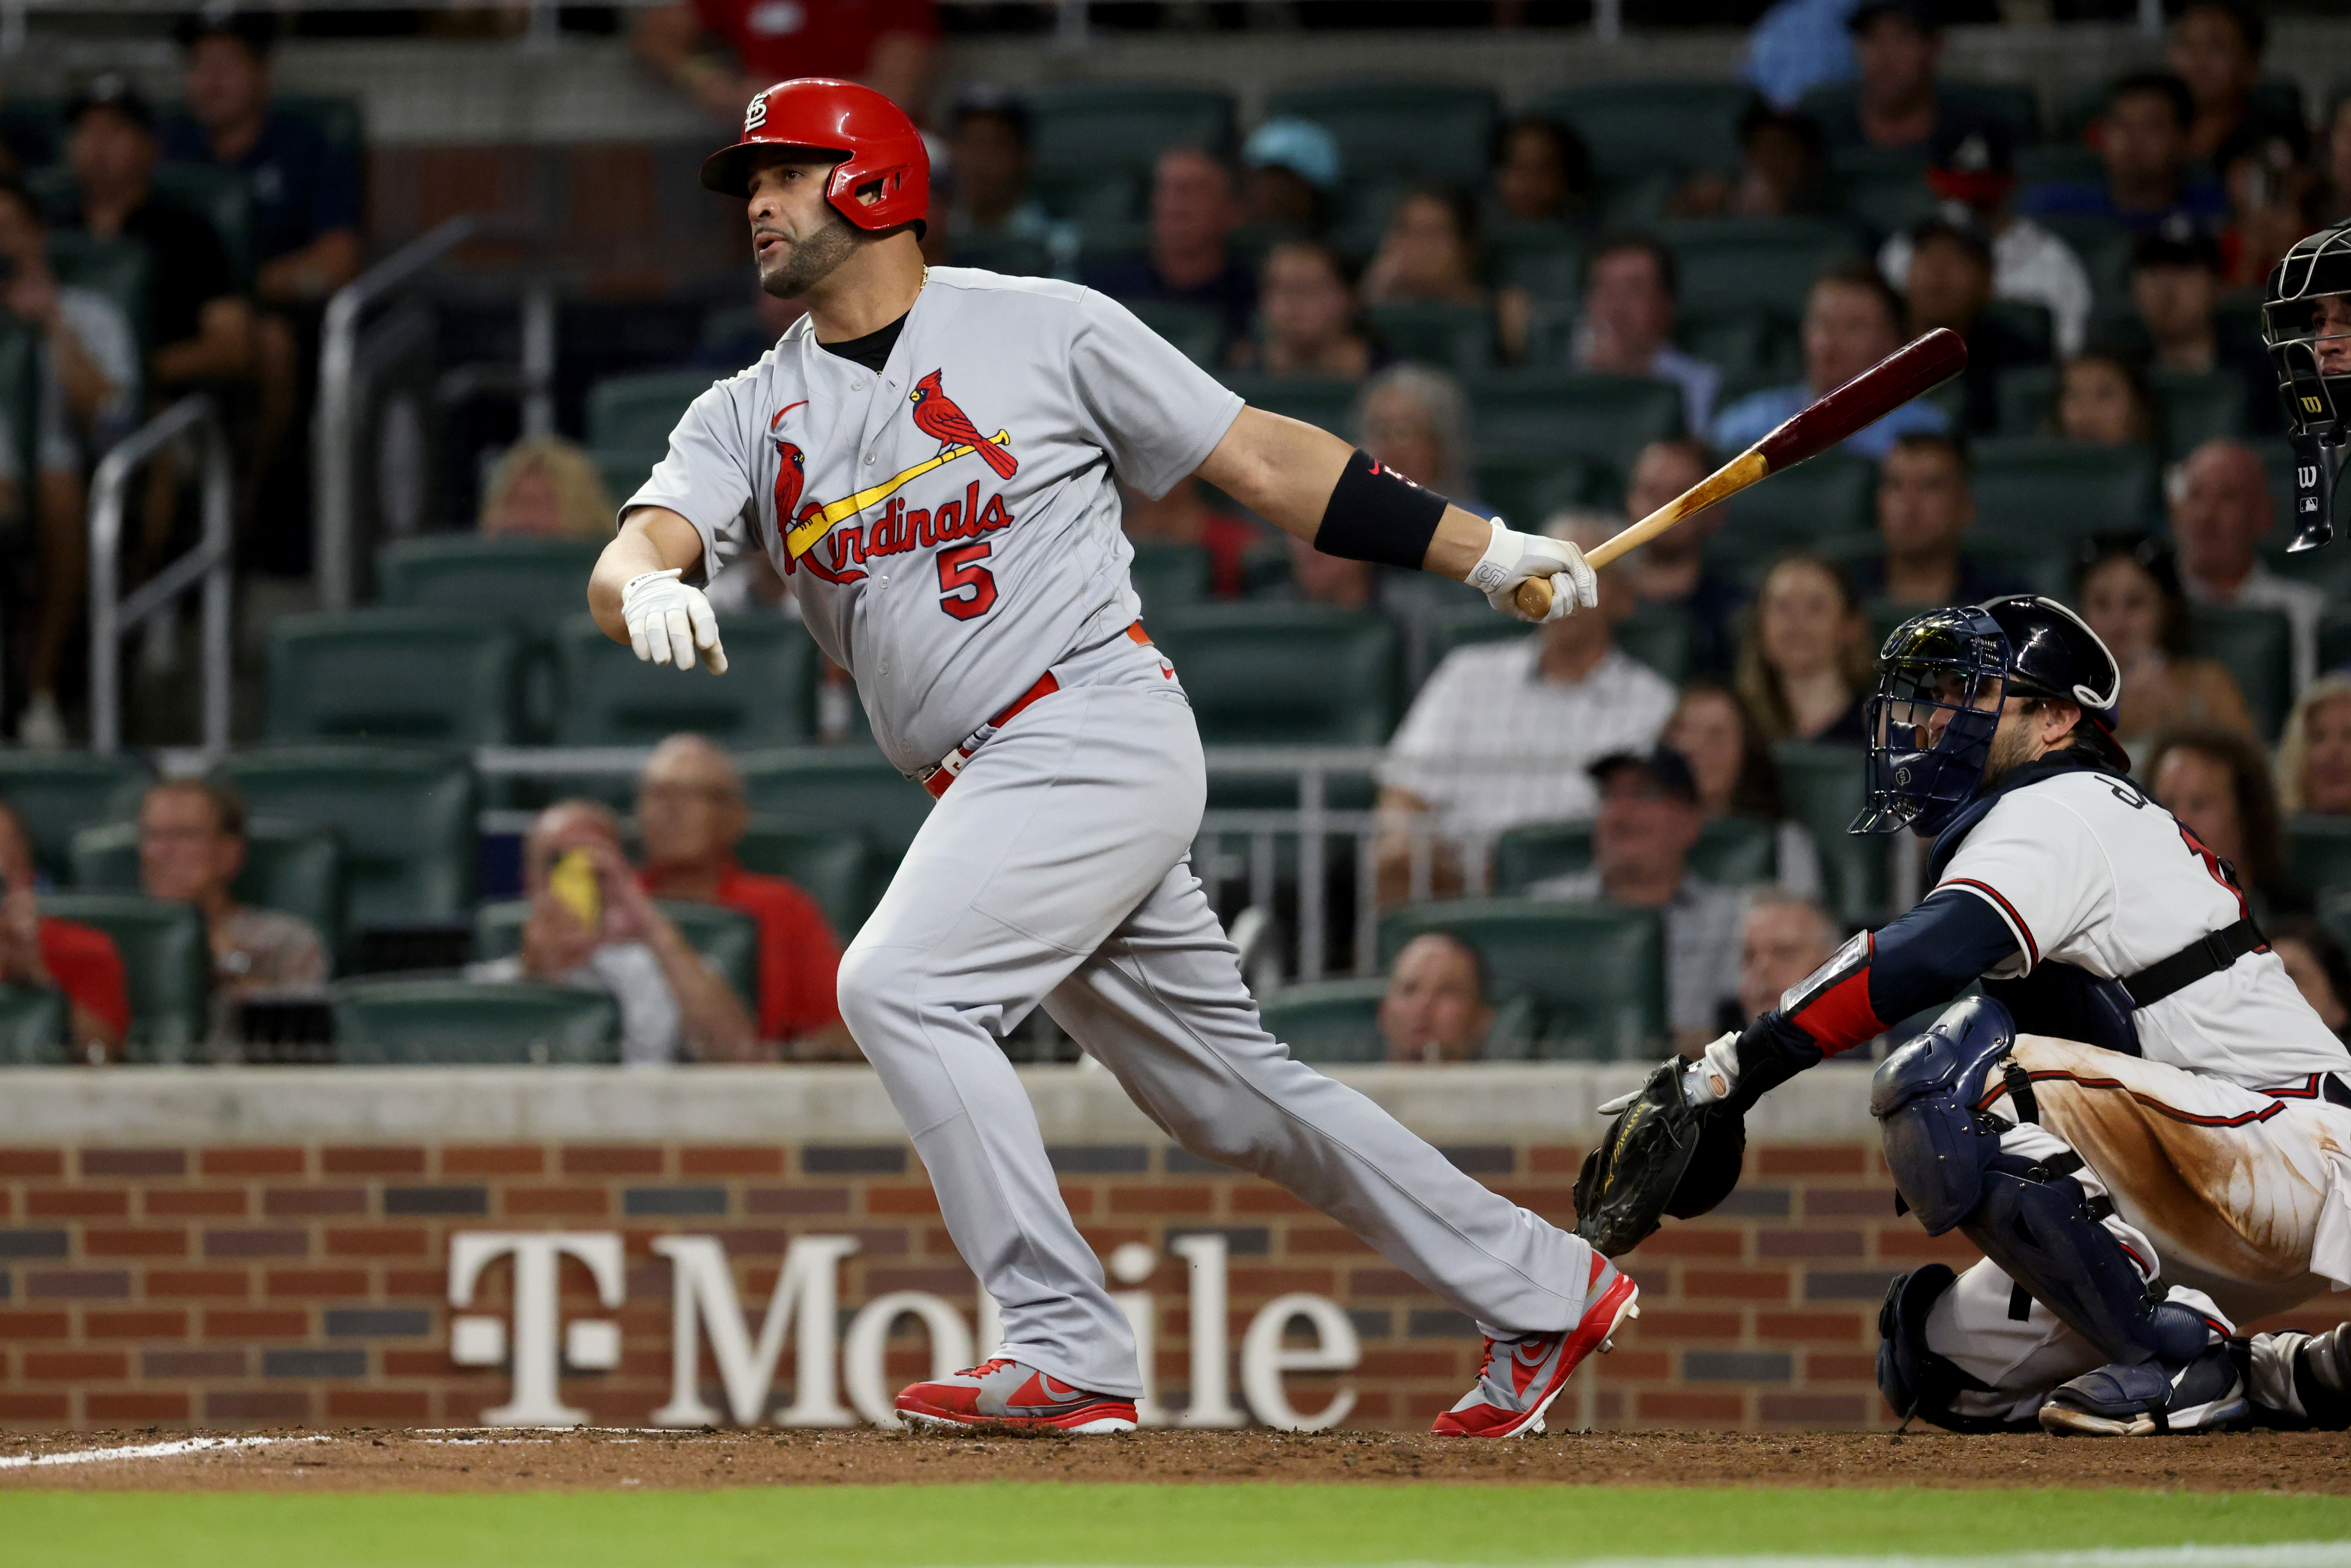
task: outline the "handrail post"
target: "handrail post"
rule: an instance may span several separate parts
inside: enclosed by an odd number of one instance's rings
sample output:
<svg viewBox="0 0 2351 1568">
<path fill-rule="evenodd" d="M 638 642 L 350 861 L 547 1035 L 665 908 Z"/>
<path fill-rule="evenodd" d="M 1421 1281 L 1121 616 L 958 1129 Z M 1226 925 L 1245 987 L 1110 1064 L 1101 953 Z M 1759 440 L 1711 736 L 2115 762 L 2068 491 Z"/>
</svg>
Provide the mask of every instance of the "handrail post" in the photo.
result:
<svg viewBox="0 0 2351 1568">
<path fill-rule="evenodd" d="M 226 433 L 216 417 L 205 420 L 203 530 L 204 549 L 208 558 L 202 591 L 202 661 L 204 683 L 203 727 L 204 746 L 215 760 L 228 751 L 231 731 L 233 571 L 235 549 L 234 465 Z"/>
<path fill-rule="evenodd" d="M 119 748 L 120 723 L 119 595 L 119 561 L 123 507 L 131 465 L 111 452 L 100 462 L 93 478 L 89 514 L 89 615 L 90 625 L 90 702 L 92 749 L 99 756 L 110 756 Z"/>
</svg>

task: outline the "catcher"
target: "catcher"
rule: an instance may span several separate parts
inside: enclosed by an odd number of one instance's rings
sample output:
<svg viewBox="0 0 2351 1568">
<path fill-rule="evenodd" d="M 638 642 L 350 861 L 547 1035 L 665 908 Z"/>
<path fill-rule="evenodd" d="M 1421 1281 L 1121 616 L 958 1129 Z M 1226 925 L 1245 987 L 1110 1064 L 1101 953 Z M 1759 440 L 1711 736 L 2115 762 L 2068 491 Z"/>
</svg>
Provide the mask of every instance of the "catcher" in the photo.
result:
<svg viewBox="0 0 2351 1568">
<path fill-rule="evenodd" d="M 1656 1071 L 1588 1161 L 1577 1190 L 1582 1235 L 1617 1256 L 1670 1214 L 1703 1213 L 1736 1183 L 1745 1109 L 1789 1078 L 1980 983 L 1876 1070 L 1870 1102 L 1901 1201 L 1933 1235 L 1959 1229 L 1985 1257 L 1963 1275 L 1934 1263 L 1895 1280 L 1880 1314 L 1879 1385 L 1895 1410 L 1949 1428 L 2114 1436 L 2222 1429 L 2252 1422 L 2351 1427 L 2351 1330 L 2237 1337 L 2234 1324 L 2351 1284 L 2351 1061 L 2267 948 L 2228 867 L 2135 784 L 2111 727 L 2121 676 L 2110 652 L 2071 611 L 2047 598 L 2018 596 L 1921 614 L 1892 633 L 1869 708 L 1868 805 L 1851 831 L 1929 837 L 1928 896 L 1884 929 L 1857 936 L 1751 1026 Z"/>
</svg>

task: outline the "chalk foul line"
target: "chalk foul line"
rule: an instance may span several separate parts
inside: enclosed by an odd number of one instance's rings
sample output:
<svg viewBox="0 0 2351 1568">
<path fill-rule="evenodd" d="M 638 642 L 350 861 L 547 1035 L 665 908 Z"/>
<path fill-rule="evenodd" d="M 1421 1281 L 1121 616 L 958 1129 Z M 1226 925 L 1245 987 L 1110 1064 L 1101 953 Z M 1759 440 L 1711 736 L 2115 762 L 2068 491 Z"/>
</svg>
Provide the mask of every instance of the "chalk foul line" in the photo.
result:
<svg viewBox="0 0 2351 1568">
<path fill-rule="evenodd" d="M 83 1449 L 37 1455 L 0 1457 L 0 1470 L 140 1459 L 168 1458 L 207 1450 L 239 1449 L 285 1443 L 325 1441 L 327 1433 L 297 1437 L 194 1437 L 150 1444 Z"/>
</svg>

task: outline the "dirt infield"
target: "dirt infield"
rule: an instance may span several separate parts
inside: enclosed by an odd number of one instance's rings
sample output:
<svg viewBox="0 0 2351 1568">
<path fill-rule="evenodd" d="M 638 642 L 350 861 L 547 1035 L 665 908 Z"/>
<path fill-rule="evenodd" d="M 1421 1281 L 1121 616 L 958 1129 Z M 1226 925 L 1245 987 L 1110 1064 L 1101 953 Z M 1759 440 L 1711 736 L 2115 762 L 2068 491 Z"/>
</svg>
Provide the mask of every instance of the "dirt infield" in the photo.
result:
<svg viewBox="0 0 2351 1568">
<path fill-rule="evenodd" d="M 1977 1488 L 2059 1486 L 2351 1494 L 2351 1434 L 2263 1433 L 2107 1442 L 2013 1437 L 1680 1433 L 1558 1434 L 1507 1443 L 1474 1444 L 1394 1433 L 1150 1432 L 1101 1438 L 993 1435 L 932 1436 L 867 1431 L 296 1431 L 212 1435 L 151 1431 L 0 1437 L 0 1489 L 378 1490 L 455 1491 L 1048 1480 L 1191 1482 L 1440 1480 L 1459 1482 Z M 70 1457 L 119 1448 L 120 1457 L 86 1460 Z"/>
</svg>

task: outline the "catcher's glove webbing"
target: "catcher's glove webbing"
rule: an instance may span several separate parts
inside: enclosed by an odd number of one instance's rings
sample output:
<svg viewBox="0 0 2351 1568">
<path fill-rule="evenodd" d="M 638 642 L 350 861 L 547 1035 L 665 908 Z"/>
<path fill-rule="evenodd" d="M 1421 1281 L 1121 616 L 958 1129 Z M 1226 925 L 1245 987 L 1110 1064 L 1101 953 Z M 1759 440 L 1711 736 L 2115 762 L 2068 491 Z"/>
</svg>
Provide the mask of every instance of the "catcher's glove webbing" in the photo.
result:
<svg viewBox="0 0 2351 1568">
<path fill-rule="evenodd" d="M 1658 1228 L 1661 1215 L 1692 1218 L 1717 1207 L 1737 1184 L 1744 1152 L 1744 1119 L 1738 1110 L 1719 1103 L 1694 1108 L 1685 1098 L 1682 1082 L 1686 1062 L 1677 1057 L 1653 1071 L 1635 1102 L 1624 1109 L 1583 1163 L 1573 1193 L 1579 1217 L 1574 1232 L 1606 1257 L 1630 1251 Z"/>
</svg>

